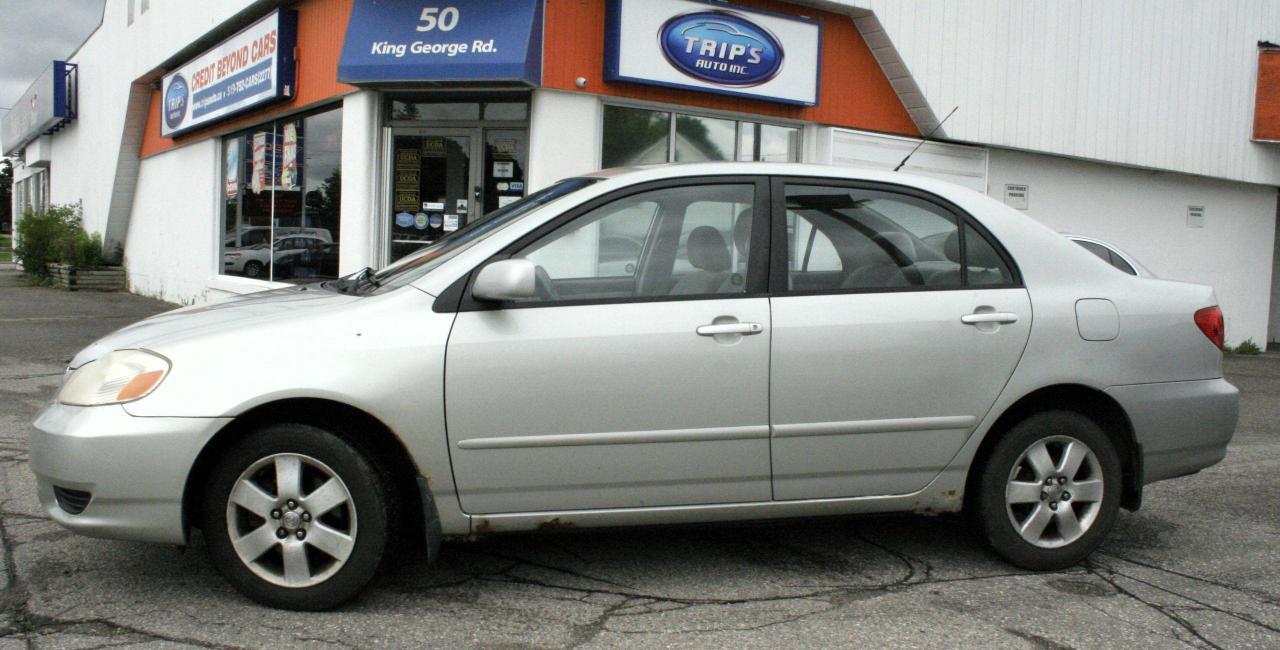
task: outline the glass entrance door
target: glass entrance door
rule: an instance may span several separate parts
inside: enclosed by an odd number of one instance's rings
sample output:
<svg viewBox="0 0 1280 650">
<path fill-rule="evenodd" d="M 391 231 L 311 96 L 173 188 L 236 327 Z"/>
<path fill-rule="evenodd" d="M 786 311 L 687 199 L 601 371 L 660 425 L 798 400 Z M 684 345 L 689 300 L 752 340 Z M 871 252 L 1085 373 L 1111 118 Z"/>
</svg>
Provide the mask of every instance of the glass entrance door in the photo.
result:
<svg viewBox="0 0 1280 650">
<path fill-rule="evenodd" d="M 481 185 L 477 182 L 479 161 L 479 131 L 470 129 L 394 129 L 391 140 L 391 178 L 390 261 L 394 261 L 441 237 L 462 227 L 476 213 Z"/>
<path fill-rule="evenodd" d="M 526 195 L 526 177 L 528 129 L 478 126 L 473 128 L 394 128 L 390 130 L 388 158 L 390 162 L 389 179 L 388 262 L 392 262 Z"/>
</svg>

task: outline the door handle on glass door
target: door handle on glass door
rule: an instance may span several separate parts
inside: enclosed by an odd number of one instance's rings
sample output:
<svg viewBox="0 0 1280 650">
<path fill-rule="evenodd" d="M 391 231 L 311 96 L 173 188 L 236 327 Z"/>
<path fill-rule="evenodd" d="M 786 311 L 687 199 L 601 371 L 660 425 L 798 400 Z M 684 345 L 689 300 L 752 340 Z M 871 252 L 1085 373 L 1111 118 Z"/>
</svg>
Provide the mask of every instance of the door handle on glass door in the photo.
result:
<svg viewBox="0 0 1280 650">
<path fill-rule="evenodd" d="M 967 324 L 978 324 L 989 323 L 1008 324 L 1016 322 L 1018 318 L 1017 314 L 1005 312 L 979 312 L 965 315 L 961 317 L 961 322 Z"/>
<path fill-rule="evenodd" d="M 696 333 L 701 336 L 712 336 L 728 334 L 755 335 L 763 331 L 763 326 L 759 323 L 746 322 L 736 323 L 712 324 L 700 326 L 696 328 Z"/>
</svg>

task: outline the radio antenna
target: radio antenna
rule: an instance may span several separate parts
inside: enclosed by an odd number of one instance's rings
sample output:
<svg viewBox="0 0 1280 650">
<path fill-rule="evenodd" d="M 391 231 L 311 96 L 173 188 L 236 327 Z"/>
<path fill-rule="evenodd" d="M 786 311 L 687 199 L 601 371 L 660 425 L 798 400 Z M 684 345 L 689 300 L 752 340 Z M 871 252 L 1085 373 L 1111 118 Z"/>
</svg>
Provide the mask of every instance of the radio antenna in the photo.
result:
<svg viewBox="0 0 1280 650">
<path fill-rule="evenodd" d="M 926 134 L 925 134 L 921 140 L 893 170 L 895 172 L 899 171 L 922 145 L 958 110 L 958 104 L 936 125 Z"/>
</svg>

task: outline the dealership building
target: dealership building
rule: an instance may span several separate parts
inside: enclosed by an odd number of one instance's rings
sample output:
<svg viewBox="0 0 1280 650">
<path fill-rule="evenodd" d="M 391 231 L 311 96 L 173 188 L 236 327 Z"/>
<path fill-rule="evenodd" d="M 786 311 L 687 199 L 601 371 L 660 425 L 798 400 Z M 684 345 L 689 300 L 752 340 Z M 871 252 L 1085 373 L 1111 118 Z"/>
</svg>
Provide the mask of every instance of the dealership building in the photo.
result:
<svg viewBox="0 0 1280 650">
<path fill-rule="evenodd" d="M 559 179 L 605 167 L 706 160 L 792 161 L 893 169 L 927 136 L 901 171 L 941 178 L 989 195 L 1057 230 L 1093 237 L 1120 247 L 1160 277 L 1213 284 L 1227 318 L 1229 343 L 1280 341 L 1280 243 L 1276 229 L 1280 158 L 1280 4 L 1276 0 L 1073 3 L 734 0 L 730 3 L 681 0 L 210 0 L 206 2 L 107 0 L 101 25 L 74 54 L 51 63 L 3 120 L 2 153 L 16 158 L 15 212 L 81 201 L 86 227 L 123 251 L 132 292 L 192 304 L 384 265 Z M 1171 47 L 1170 42 L 1194 24 L 1196 39 Z"/>
</svg>

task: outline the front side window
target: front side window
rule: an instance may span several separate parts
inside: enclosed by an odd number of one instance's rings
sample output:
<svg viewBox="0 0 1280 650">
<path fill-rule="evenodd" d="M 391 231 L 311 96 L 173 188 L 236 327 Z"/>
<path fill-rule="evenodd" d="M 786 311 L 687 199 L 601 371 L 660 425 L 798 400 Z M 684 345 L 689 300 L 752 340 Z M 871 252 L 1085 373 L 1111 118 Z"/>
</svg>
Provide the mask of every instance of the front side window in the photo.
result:
<svg viewBox="0 0 1280 650">
<path fill-rule="evenodd" d="M 1012 282 L 1012 274 L 990 242 L 966 223 L 962 233 L 953 213 L 923 199 L 889 192 L 814 185 L 790 184 L 786 186 L 787 274 L 788 288 L 795 291 L 949 289 L 969 285 L 1002 285 Z"/>
<path fill-rule="evenodd" d="M 337 276 L 337 249 L 340 244 L 341 144 L 341 109 L 334 109 L 299 117 L 292 117 L 260 125 L 223 139 L 222 160 L 224 209 L 221 247 L 222 271 L 226 274 L 266 280 L 303 283 Z"/>
<path fill-rule="evenodd" d="M 581 215 L 520 251 L 513 257 L 527 259 L 535 264 L 539 278 L 539 295 L 534 302 L 745 294 L 755 188 L 753 184 L 719 184 L 667 188 L 648 191 L 621 198 Z"/>
</svg>

